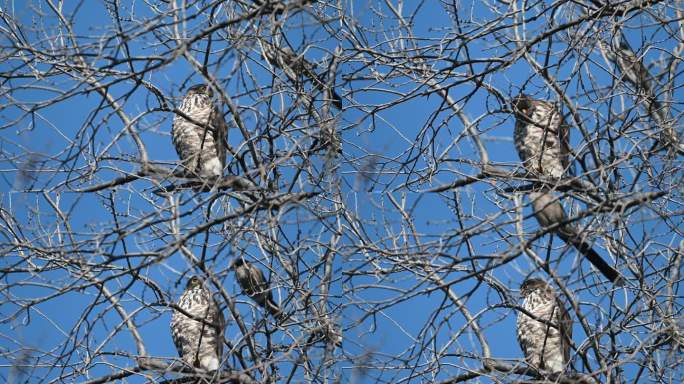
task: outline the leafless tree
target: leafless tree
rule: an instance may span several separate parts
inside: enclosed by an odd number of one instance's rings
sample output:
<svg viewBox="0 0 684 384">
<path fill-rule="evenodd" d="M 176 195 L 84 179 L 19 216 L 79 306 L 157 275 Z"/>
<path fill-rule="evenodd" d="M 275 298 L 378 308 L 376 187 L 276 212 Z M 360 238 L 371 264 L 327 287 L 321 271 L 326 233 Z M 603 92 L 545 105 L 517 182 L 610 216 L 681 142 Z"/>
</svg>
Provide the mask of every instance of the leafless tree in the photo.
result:
<svg viewBox="0 0 684 384">
<path fill-rule="evenodd" d="M 684 299 L 680 289 L 683 240 L 684 1 L 676 0 L 478 1 L 426 0 L 321 1 L 317 0 L 1 0 L 0 5 L 0 155 L 3 189 L 0 210 L 0 377 L 7 382 L 444 382 L 684 382 Z M 569 367 L 561 374 L 541 371 L 524 360 L 514 338 L 520 283 L 531 275 L 550 282 L 575 322 Z M 186 176 L 170 139 L 171 124 L 188 87 L 208 83 L 229 127 L 225 177 L 210 185 Z M 214 293 L 227 319 L 222 370 L 212 374 L 185 366 L 174 351 L 168 326 L 177 299 L 191 275 L 201 275 Z M 525 172 L 513 146 L 514 98 L 520 93 L 556 104 L 570 130 L 571 168 L 565 177 L 552 180 Z M 568 223 L 625 279 L 623 288 L 611 284 L 572 248 L 552 235 L 559 227 L 539 227 L 530 207 L 529 191 L 548 189 L 564 204 Z M 240 289 L 230 265 L 240 257 L 262 270 L 282 316 L 273 317 Z"/>
</svg>

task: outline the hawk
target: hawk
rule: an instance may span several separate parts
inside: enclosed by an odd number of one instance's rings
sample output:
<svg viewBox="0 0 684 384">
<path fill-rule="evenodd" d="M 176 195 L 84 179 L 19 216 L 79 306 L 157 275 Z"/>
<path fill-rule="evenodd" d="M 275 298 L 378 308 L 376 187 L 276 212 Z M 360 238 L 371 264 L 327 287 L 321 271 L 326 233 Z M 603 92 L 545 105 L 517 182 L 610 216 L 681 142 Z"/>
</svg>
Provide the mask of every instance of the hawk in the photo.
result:
<svg viewBox="0 0 684 384">
<path fill-rule="evenodd" d="M 173 142 L 186 173 L 194 177 L 199 177 L 203 179 L 219 179 L 223 174 L 223 169 L 225 165 L 227 146 L 227 125 L 220 110 L 214 105 L 212 88 L 205 84 L 198 84 L 189 88 L 186 95 L 182 101 L 179 110 L 183 115 L 177 114 L 174 118 L 171 132 Z"/>
<path fill-rule="evenodd" d="M 513 104 L 516 120 L 514 135 L 515 146 L 526 170 L 533 175 L 561 179 L 570 166 L 569 127 L 564 123 L 561 113 L 552 103 L 533 99 L 525 95 L 520 95 L 514 99 Z M 583 238 L 579 230 L 567 222 L 567 216 L 560 202 L 547 187 L 541 191 L 529 193 L 535 216 L 540 225 L 545 228 L 550 227 L 565 242 L 572 245 L 608 279 L 618 285 L 623 283 L 619 273 L 601 258 Z"/>
<path fill-rule="evenodd" d="M 569 362 L 570 354 L 570 346 L 572 338 L 572 319 L 560 300 L 556 295 L 554 288 L 541 279 L 529 278 L 521 286 L 522 308 L 529 313 L 532 317 L 522 311 L 518 312 L 516 333 L 520 345 L 529 363 L 538 369 L 553 373 L 562 373 Z"/>
<path fill-rule="evenodd" d="M 237 281 L 246 294 L 259 305 L 267 310 L 275 318 L 279 320 L 284 320 L 284 315 L 274 300 L 269 285 L 264 276 L 263 272 L 256 266 L 240 258 L 238 258 L 233 265 Z"/>
<path fill-rule="evenodd" d="M 548 191 L 542 192 L 530 192 L 529 197 L 531 201 L 535 217 L 541 226 L 545 228 L 556 226 L 552 231 L 565 242 L 572 245 L 595 267 L 609 280 L 617 285 L 622 285 L 623 281 L 619 273 L 604 260 L 597 252 L 593 250 L 590 244 L 584 240 L 584 237 L 580 230 L 571 224 L 567 223 L 568 219 L 566 214 L 558 198 Z"/>
<path fill-rule="evenodd" d="M 220 368 L 223 348 L 225 321 L 223 314 L 209 289 L 205 287 L 203 279 L 197 276 L 193 276 L 188 281 L 186 287 L 177 304 L 180 310 L 175 309 L 171 320 L 171 331 L 173 340 L 180 357 L 189 365 L 209 371 L 216 371 Z"/>
<path fill-rule="evenodd" d="M 298 55 L 293 50 L 288 47 L 281 48 L 273 44 L 267 42 L 263 42 L 263 57 L 273 66 L 279 68 L 283 71 L 290 81 L 296 84 L 300 82 L 300 77 L 306 77 L 311 81 L 315 88 L 321 91 L 325 91 L 327 97 L 332 100 L 332 105 L 338 109 L 342 109 L 342 98 L 338 95 L 334 89 L 329 89 L 324 78 L 317 74 L 314 69 L 315 65 L 304 58 L 302 54 Z"/>
<path fill-rule="evenodd" d="M 656 86 L 657 82 L 646 67 L 641 58 L 637 56 L 622 33 L 616 32 L 611 41 L 610 47 L 599 39 L 599 45 L 609 60 L 613 62 L 624 80 L 633 86 L 639 97 L 638 103 L 644 106 L 646 111 L 653 119 L 660 129 L 659 143 L 665 147 L 670 146 L 681 155 L 684 155 L 684 146 L 672 122 L 673 118 L 668 110 L 658 99 Z"/>
<path fill-rule="evenodd" d="M 564 123 L 562 115 L 552 103 L 533 99 L 523 94 L 515 98 L 513 103 L 516 119 L 514 134 L 514 144 L 526 170 L 534 175 L 551 177 L 558 179 L 564 175 L 570 164 L 569 133 L 569 127 Z"/>
</svg>

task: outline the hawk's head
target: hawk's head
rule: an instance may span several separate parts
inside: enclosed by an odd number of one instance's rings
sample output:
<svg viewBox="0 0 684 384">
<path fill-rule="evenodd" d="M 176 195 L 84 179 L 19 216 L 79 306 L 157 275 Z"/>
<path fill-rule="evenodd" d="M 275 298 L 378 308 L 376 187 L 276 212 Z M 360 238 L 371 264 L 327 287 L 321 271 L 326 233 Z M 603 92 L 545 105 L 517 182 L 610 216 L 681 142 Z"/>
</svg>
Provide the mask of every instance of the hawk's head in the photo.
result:
<svg viewBox="0 0 684 384">
<path fill-rule="evenodd" d="M 245 260 L 241 257 L 237 257 L 233 262 L 232 264 L 232 268 L 234 268 L 234 269 L 242 266 L 246 264 Z"/>
<path fill-rule="evenodd" d="M 530 110 L 533 106 L 534 100 L 530 98 L 530 97 L 526 95 L 521 93 L 521 94 L 515 97 L 512 101 L 512 105 L 514 113 L 519 116 L 524 116 L 526 117 L 530 115 Z"/>
<path fill-rule="evenodd" d="M 549 288 L 549 285 L 544 280 L 536 278 L 531 278 L 524 281 L 520 288 L 520 294 L 523 298 L 528 296 L 533 292 L 539 289 L 543 289 L 545 290 Z"/>
<path fill-rule="evenodd" d="M 204 282 L 202 278 L 198 276 L 192 276 L 188 281 L 186 287 L 187 290 L 193 289 L 198 287 L 202 287 Z"/>
<path fill-rule="evenodd" d="M 190 87 L 187 92 L 187 96 L 196 95 L 203 95 L 208 97 L 211 98 L 213 97 L 213 92 L 211 88 L 206 84 L 197 84 Z"/>
</svg>

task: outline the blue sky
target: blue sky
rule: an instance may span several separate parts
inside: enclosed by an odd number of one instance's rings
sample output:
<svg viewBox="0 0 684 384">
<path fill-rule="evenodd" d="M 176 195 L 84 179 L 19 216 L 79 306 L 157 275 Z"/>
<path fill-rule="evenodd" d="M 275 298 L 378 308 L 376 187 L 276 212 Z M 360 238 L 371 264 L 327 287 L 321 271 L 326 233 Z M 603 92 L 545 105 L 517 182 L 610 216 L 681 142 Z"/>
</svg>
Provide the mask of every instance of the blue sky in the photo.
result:
<svg viewBox="0 0 684 384">
<path fill-rule="evenodd" d="M 265 316 L 240 292 L 227 265 L 238 254 L 259 262 L 264 271 L 272 270 L 277 300 L 283 300 L 295 286 L 274 255 L 264 250 L 254 236 L 254 230 L 269 232 L 268 219 L 278 223 L 277 234 L 282 255 L 297 257 L 301 286 L 319 292 L 321 257 L 341 227 L 328 306 L 345 331 L 343 348 L 334 352 L 339 361 L 325 377 L 342 376 L 342 382 L 440 381 L 479 367 L 481 348 L 463 316 L 408 255 L 421 249 L 420 262 L 430 262 L 479 322 L 494 357 L 503 360 L 521 358 L 515 337 L 515 313 L 494 289 L 460 271 L 459 267 L 483 269 L 517 245 L 515 195 L 502 190 L 520 184 L 519 180 L 491 179 L 439 194 L 424 191 L 479 172 L 478 151 L 463 124 L 438 94 L 422 84 L 418 71 L 407 74 L 367 55 L 354 56 L 354 39 L 379 52 L 394 52 L 409 40 L 383 2 L 348 2 L 346 12 L 358 18 L 356 29 L 334 20 L 324 29 L 305 14 L 295 16 L 284 25 L 291 46 L 317 45 L 326 49 L 308 49 L 307 59 L 325 61 L 338 45 L 345 49 L 337 80 L 346 107 L 336 118 L 343 142 L 343 153 L 333 160 L 323 154 L 278 163 L 279 189 L 286 189 L 300 166 L 306 167 L 292 190 L 324 192 L 303 206 L 294 207 L 273 218 L 266 212 L 216 225 L 206 238 L 202 233 L 185 244 L 195 256 L 207 252 L 207 266 L 234 300 L 249 329 Z M 174 224 L 182 235 L 205 222 L 210 194 L 177 193 L 169 200 L 150 193 L 157 186 L 148 178 L 96 193 L 73 192 L 137 170 L 139 157 L 134 143 L 111 108 L 98 109 L 103 100 L 98 93 L 76 94 L 29 115 L 21 108 L 61 96 L 60 92 L 80 86 L 68 73 L 43 81 L 36 78 L 5 81 L 2 88 L 28 86 L 3 97 L 0 169 L 3 210 L 16 217 L 16 224 L 4 223 L 2 246 L 8 250 L 2 268 L 28 268 L 24 255 L 66 244 L 67 254 L 36 254 L 34 262 L 45 268 L 42 272 L 4 274 L 0 315 L 0 366 L 10 366 L 23 347 L 38 366 L 27 375 L 29 383 L 60 378 L 82 381 L 134 365 L 135 346 L 128 331 L 118 329 L 121 318 L 106 299 L 79 274 L 86 262 L 136 321 L 150 356 L 176 357 L 168 326 L 172 311 L 161 304 L 152 289 L 126 273 L 130 261 L 163 291 L 165 300 L 177 300 L 188 276 L 201 271 L 179 252 L 166 253 L 172 248 Z M 494 165 L 512 170 L 519 162 L 511 139 L 514 120 L 490 90 L 462 81 L 470 70 L 481 71 L 496 64 L 461 65 L 445 76 L 449 61 L 505 55 L 511 45 L 487 36 L 462 48 L 462 36 L 475 36 L 485 24 L 498 16 L 477 3 L 459 2 L 456 9 L 442 2 L 424 1 L 410 22 L 418 46 L 442 59 L 427 59 L 435 78 L 461 106 L 479 134 Z M 238 106 L 240 117 L 252 137 L 276 130 L 275 149 L 286 150 L 307 144 L 312 122 L 300 117 L 292 124 L 271 115 L 293 103 L 289 96 L 268 98 L 273 76 L 253 45 L 237 39 L 229 43 L 214 35 L 209 69 Z M 600 96 L 611 83 L 608 65 L 597 52 L 567 47 L 591 41 L 591 24 L 559 33 L 551 46 L 542 40 L 531 54 L 537 61 L 549 60 L 549 73 L 578 106 L 583 123 L 594 133 L 621 119 L 609 120 L 623 108 Z M 580 304 L 591 331 L 609 326 L 609 318 L 622 319 L 636 309 L 628 305 L 635 292 L 610 289 L 596 272 L 558 239 L 553 239 L 552 264 Z M 150 90 L 110 74 L 99 79 L 132 119 L 153 163 L 171 168 L 178 159 L 169 137 L 173 114 L 163 110 Z M 613 229 L 614 215 L 593 216 L 583 221 L 605 259 L 615 257 L 605 248 L 605 237 L 629 232 L 626 248 L 650 256 L 655 267 L 665 262 L 668 250 L 682 239 L 680 215 L 667 222 L 647 207 Z M 560 99 L 522 58 L 481 78 L 487 86 L 508 98 L 523 91 L 539 98 Z M 168 103 L 176 106 L 187 87 L 203 80 L 181 56 L 145 74 L 144 80 L 162 91 Z M 82 44 L 93 43 L 113 29 L 112 18 L 100 1 L 64 5 Z M 673 169 L 655 188 L 647 175 L 635 172 L 639 159 L 631 156 L 615 175 L 619 192 L 656 190 L 681 179 L 681 171 L 666 162 L 654 165 L 655 171 Z M 646 62 L 654 61 L 676 45 L 666 27 L 624 31 L 633 47 L 643 47 Z M 523 254 L 491 271 L 493 278 L 516 289 L 529 274 L 549 278 Z M 126 43 L 131 55 L 167 56 L 176 43 L 158 44 L 160 36 L 169 37 L 174 29 L 165 26 L 163 34 L 141 33 Z M 45 3 L 31 1 L 32 8 L 8 3 L 0 7 L 25 25 L 58 25 Z M 577 16 L 569 4 L 526 24 L 528 39 Z M 294 325 L 273 334 L 271 342 L 289 345 L 307 324 L 307 312 L 291 303 Z M 124 1 L 120 12 L 157 24 L 172 22 L 171 16 L 158 17 L 141 1 Z M 64 29 L 50 28 L 47 36 L 26 31 L 25 39 L 39 47 L 62 44 Z M 225 196 L 210 209 L 212 219 L 240 209 L 235 199 Z M 205 11 L 187 23 L 189 36 L 207 26 Z M 103 56 L 125 57 L 122 42 L 107 42 Z M 19 236 L 37 248 L 13 247 L 9 228 L 22 228 Z M 617 152 L 629 152 L 640 133 L 616 140 Z M 238 24 L 229 31 L 248 34 L 269 24 Z M 244 138 L 234 128 L 229 135 L 230 145 L 245 152 Z M 226 339 L 238 344 L 242 335 L 233 322 L 226 330 Z M 408 212 L 420 239 L 418 244 L 395 202 Z M 535 241 L 534 252 L 545 258 L 549 235 Z M 576 322 L 574 341 L 578 347 L 587 343 L 585 330 Z M 524 228 L 527 235 L 539 229 L 524 207 Z M 624 332 L 616 339 L 625 346 L 638 345 L 640 339 Z M 192 55 L 201 62 L 205 39 L 193 45 Z M 99 69 L 111 62 L 101 56 L 85 59 Z M 263 137 L 253 144 L 265 155 L 272 149 Z M 587 207 L 569 198 L 566 205 L 574 214 Z M 20 65 L 18 57 L 0 65 L 3 72 Z M 286 376 L 293 362 L 289 355 L 278 368 Z M 114 214 L 125 236 L 118 238 L 112 232 Z M 571 141 L 581 149 L 584 140 L 575 128 Z M 177 222 L 152 220 L 170 218 L 174 208 L 183 215 Z M 361 373 L 364 362 L 387 367 Z M 622 117 L 623 123 L 639 117 L 633 108 Z M 67 373 L 80 369 L 94 355 L 95 361 L 73 377 Z M 39 298 L 25 311 L 8 302 L 28 303 Z M 19 169 L 37 169 L 26 182 Z M 116 64 L 110 70 L 128 72 L 128 64 Z M 676 209 L 675 201 L 657 207 L 663 211 Z M 55 67 L 42 62 L 34 67 L 43 72 Z M 512 20 L 491 24 L 506 31 Z M 417 4 L 404 5 L 403 14 L 412 14 Z M 235 17 L 221 7 L 219 20 Z M 607 153 L 611 145 L 601 140 L 596 146 Z M 312 380 L 299 370 L 294 381 Z M 634 366 L 625 366 L 627 378 L 635 374 Z M 310 181 L 319 175 L 323 181 L 314 188 Z M 625 21 L 636 26 L 645 21 L 635 18 Z M 129 377 L 129 382 L 146 382 L 144 377 Z M 349 74 L 366 78 L 347 82 Z M 334 215 L 342 206 L 349 215 Z M 239 168 L 229 158 L 231 173 Z M 57 256 L 74 263 L 58 264 Z M 333 8 L 315 8 L 330 15 Z M 13 375 L 7 367 L 1 377 Z M 678 89 L 672 99 L 682 100 Z M 515 302 L 517 290 L 507 297 Z"/>
</svg>

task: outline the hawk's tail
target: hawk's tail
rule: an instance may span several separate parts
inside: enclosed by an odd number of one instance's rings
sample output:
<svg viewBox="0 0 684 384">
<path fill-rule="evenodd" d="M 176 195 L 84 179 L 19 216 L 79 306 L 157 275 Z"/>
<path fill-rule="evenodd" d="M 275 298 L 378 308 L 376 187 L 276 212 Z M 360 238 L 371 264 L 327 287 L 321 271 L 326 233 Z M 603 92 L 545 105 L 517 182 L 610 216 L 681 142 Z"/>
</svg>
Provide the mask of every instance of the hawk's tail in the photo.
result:
<svg viewBox="0 0 684 384">
<path fill-rule="evenodd" d="M 558 232 L 559 237 L 567 243 L 571 244 L 581 253 L 585 256 L 587 260 L 605 276 L 609 280 L 618 286 L 624 286 L 624 280 L 617 270 L 612 267 L 586 242 L 581 239 L 579 233 L 574 233 L 575 231 L 571 234 L 562 230 Z"/>
<path fill-rule="evenodd" d="M 282 312 L 278 305 L 271 299 L 266 301 L 266 308 L 277 321 L 281 322 L 285 320 L 286 319 L 286 315 Z"/>
<path fill-rule="evenodd" d="M 343 107 L 342 99 L 337 92 L 333 89 L 330 90 L 332 100 L 332 104 L 338 109 L 341 110 Z"/>
</svg>

